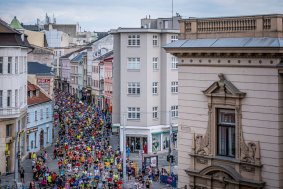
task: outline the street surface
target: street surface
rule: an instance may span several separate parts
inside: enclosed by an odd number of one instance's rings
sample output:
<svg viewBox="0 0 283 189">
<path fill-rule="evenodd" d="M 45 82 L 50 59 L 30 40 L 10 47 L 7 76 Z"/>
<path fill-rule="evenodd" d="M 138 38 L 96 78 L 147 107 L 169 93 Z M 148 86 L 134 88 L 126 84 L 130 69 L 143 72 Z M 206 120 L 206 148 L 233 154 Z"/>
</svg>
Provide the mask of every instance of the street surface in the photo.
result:
<svg viewBox="0 0 283 189">
<path fill-rule="evenodd" d="M 78 188 L 84 185 L 84 188 L 90 188 L 92 184 L 99 186 L 102 186 L 103 180 L 103 176 L 106 175 L 108 179 L 113 177 L 113 181 L 106 180 L 106 183 L 112 183 L 114 186 L 105 184 L 105 188 L 122 188 L 117 181 L 122 180 L 121 173 L 116 162 L 121 162 L 121 156 L 114 155 L 119 143 L 119 139 L 117 135 L 109 135 L 109 128 L 106 128 L 107 117 L 103 117 L 100 110 L 94 109 L 91 106 L 83 105 L 69 98 L 64 98 L 60 100 L 67 100 L 68 103 L 61 103 L 62 112 L 61 120 L 63 124 L 56 127 L 55 138 L 57 142 L 53 141 L 52 145 L 36 153 L 44 158 L 44 151 L 48 152 L 47 153 L 45 162 L 40 159 L 36 158 L 36 168 L 32 169 L 32 160 L 28 158 L 21 162 L 21 166 L 25 169 L 24 181 L 23 185 L 28 188 L 30 183 L 34 180 L 34 176 L 38 174 L 40 175 L 39 181 L 35 183 L 34 188 L 39 188 L 45 179 L 47 180 L 49 174 L 51 181 L 51 176 L 55 171 L 57 180 L 59 177 L 67 188 Z M 12 186 L 14 179 L 14 174 L 3 176 L 0 177 L 1 181 L 0 186 Z M 159 162 L 159 168 L 168 166 L 168 162 L 166 160 L 167 152 L 158 154 Z M 132 153 L 129 158 L 132 161 L 137 163 L 139 171 L 142 169 L 141 158 L 138 154 Z M 160 189 L 173 188 L 161 183 L 152 181 L 150 189 Z M 134 178 L 124 184 L 123 188 L 133 189 L 135 183 Z M 58 154 L 56 159 L 53 158 L 53 150 L 56 149 Z M 98 156 L 100 152 L 103 152 L 102 158 Z M 53 181 L 57 186 L 58 180 Z M 58 158 L 59 153 L 60 151 L 62 156 Z M 115 156 L 115 166 L 113 159 Z M 111 167 L 106 163 L 111 163 Z M 82 158 L 88 159 L 83 161 Z M 176 153 L 174 149 L 172 153 Z M 147 179 L 147 176 L 142 177 Z M 108 147 L 109 143 L 111 147 Z"/>
</svg>

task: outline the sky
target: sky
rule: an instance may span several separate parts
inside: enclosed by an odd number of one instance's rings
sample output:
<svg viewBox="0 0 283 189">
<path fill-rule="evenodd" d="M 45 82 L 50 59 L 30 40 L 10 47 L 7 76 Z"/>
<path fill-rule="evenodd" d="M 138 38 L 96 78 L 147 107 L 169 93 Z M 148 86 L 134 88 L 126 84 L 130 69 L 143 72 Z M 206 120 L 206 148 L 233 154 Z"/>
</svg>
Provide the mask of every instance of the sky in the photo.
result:
<svg viewBox="0 0 283 189">
<path fill-rule="evenodd" d="M 75 24 L 79 23 L 81 27 L 81 31 L 91 31 L 104 32 L 121 27 L 140 27 L 140 19 L 144 18 L 149 15 L 153 18 L 164 18 L 172 16 L 172 0 L 0 0 L 0 18 L 9 24 L 15 15 L 21 23 L 28 24 L 35 24 L 37 19 L 44 20 L 46 13 L 51 17 L 55 16 L 57 24 Z M 283 0 L 173 0 L 173 14 L 179 13 L 183 18 L 196 17 L 208 17 L 231 16 L 262 14 L 271 14 L 276 13 L 283 14 Z"/>
</svg>

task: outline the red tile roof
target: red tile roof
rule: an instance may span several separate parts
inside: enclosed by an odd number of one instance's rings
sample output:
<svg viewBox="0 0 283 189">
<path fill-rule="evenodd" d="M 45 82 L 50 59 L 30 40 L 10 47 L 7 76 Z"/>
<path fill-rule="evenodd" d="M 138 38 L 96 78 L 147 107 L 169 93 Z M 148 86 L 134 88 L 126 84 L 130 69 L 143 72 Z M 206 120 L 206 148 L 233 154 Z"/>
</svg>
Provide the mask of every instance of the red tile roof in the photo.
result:
<svg viewBox="0 0 283 189">
<path fill-rule="evenodd" d="M 28 96 L 27 98 L 28 106 L 30 106 L 43 103 L 51 101 L 51 99 L 45 95 L 45 94 L 40 91 L 39 87 L 35 85 L 30 83 L 31 82 L 28 82 L 28 86 L 27 87 L 29 92 L 33 92 L 34 91 L 39 90 L 39 95 L 37 96 L 34 95 L 31 97 Z"/>
</svg>

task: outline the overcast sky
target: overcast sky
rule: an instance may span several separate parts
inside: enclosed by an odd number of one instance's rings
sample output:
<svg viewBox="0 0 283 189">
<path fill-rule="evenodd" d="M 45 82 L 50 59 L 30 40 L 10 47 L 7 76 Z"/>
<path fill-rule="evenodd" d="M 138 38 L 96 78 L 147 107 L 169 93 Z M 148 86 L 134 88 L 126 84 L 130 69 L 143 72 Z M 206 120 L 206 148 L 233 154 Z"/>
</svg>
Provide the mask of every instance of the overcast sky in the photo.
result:
<svg viewBox="0 0 283 189">
<path fill-rule="evenodd" d="M 82 31 L 107 31 L 121 27 L 140 27 L 140 19 L 146 17 L 146 15 L 151 15 L 151 18 L 167 17 L 171 17 L 172 13 L 172 0 L 0 0 L 0 18 L 9 23 L 15 15 L 23 24 L 32 24 L 36 23 L 36 19 L 44 20 L 46 12 L 51 17 L 54 15 L 58 24 L 74 24 L 79 23 Z M 283 14 L 283 0 L 174 0 L 173 13 L 179 13 L 183 18 L 194 17 L 204 17 L 227 16 L 262 14 L 278 13 Z"/>
</svg>

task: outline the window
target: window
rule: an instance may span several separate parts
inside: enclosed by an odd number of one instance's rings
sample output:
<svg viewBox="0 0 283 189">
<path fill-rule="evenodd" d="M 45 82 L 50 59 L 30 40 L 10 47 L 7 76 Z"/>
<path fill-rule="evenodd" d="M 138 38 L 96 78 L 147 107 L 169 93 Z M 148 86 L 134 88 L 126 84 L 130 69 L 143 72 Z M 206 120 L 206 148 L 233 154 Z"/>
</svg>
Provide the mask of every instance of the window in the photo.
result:
<svg viewBox="0 0 283 189">
<path fill-rule="evenodd" d="M 128 94 L 131 95 L 139 95 L 140 93 L 140 82 L 128 82 Z"/>
<path fill-rule="evenodd" d="M 18 74 L 18 57 L 15 57 L 15 74 Z"/>
<path fill-rule="evenodd" d="M 4 107 L 3 106 L 3 90 L 0 90 L 0 108 Z"/>
<path fill-rule="evenodd" d="M 128 119 L 140 119 L 140 108 L 138 107 L 128 107 Z"/>
<path fill-rule="evenodd" d="M 42 121 L 43 117 L 43 109 L 40 109 L 40 118 Z"/>
<path fill-rule="evenodd" d="M 47 143 L 49 143 L 49 127 L 47 127 L 46 130 L 46 135 Z"/>
<path fill-rule="evenodd" d="M 153 65 L 153 70 L 157 70 L 158 68 L 158 57 L 153 57 L 153 61 L 152 59 Z"/>
<path fill-rule="evenodd" d="M 8 57 L 7 73 L 10 74 L 11 74 L 12 70 L 12 57 Z"/>
<path fill-rule="evenodd" d="M 178 117 L 178 106 L 174 105 L 176 106 L 171 106 L 171 117 Z"/>
<path fill-rule="evenodd" d="M 11 102 L 12 94 L 12 90 L 8 90 L 7 93 L 7 107 L 11 107 Z"/>
<path fill-rule="evenodd" d="M 28 57 L 25 56 L 23 60 L 24 62 L 23 61 L 24 66 L 23 70 L 24 68 L 23 72 L 26 73 L 27 71 L 27 62 L 26 58 Z"/>
<path fill-rule="evenodd" d="M 158 118 L 158 114 L 157 110 L 158 112 L 158 107 L 153 107 L 153 111 L 152 115 L 153 119 L 157 119 Z"/>
<path fill-rule="evenodd" d="M 171 93 L 178 93 L 178 81 L 174 81 L 172 82 L 171 83 Z"/>
<path fill-rule="evenodd" d="M 152 92 L 153 94 L 157 94 L 158 92 L 158 82 L 153 82 L 152 85 Z"/>
<path fill-rule="evenodd" d="M 158 46 L 158 36 L 157 35 L 153 35 L 153 46 Z"/>
<path fill-rule="evenodd" d="M 3 57 L 0 57 L 0 74 L 3 74 Z"/>
<path fill-rule="evenodd" d="M 129 35 L 128 38 L 128 46 L 140 46 L 140 35 Z"/>
<path fill-rule="evenodd" d="M 18 90 L 16 88 L 15 93 L 15 107 L 18 107 Z"/>
<path fill-rule="evenodd" d="M 133 70 L 138 69 L 136 70 L 140 69 L 140 58 L 136 57 L 130 57 L 132 58 L 128 58 L 128 62 L 127 67 L 129 69 L 135 69 Z"/>
<path fill-rule="evenodd" d="M 177 35 L 172 35 L 171 38 L 171 42 L 175 42 L 174 41 L 178 40 Z"/>
<path fill-rule="evenodd" d="M 28 112 L 26 116 L 27 120 L 27 123 L 30 123 L 29 118 L 29 114 Z"/>
<path fill-rule="evenodd" d="M 223 109 L 218 109 L 217 114 L 217 131 L 218 151 L 218 155 L 224 156 L 235 157 L 235 110 Z"/>
<path fill-rule="evenodd" d="M 49 108 L 46 108 L 46 118 L 49 118 Z"/>
<path fill-rule="evenodd" d="M 37 111 L 35 111 L 35 121 L 37 121 Z"/>
<path fill-rule="evenodd" d="M 7 126 L 6 124 L 6 137 L 11 137 L 12 135 L 12 124 L 8 124 Z"/>
<path fill-rule="evenodd" d="M 177 69 L 177 65 L 178 63 L 177 58 L 173 56 L 171 59 L 172 61 L 171 65 L 171 69 Z"/>
</svg>

